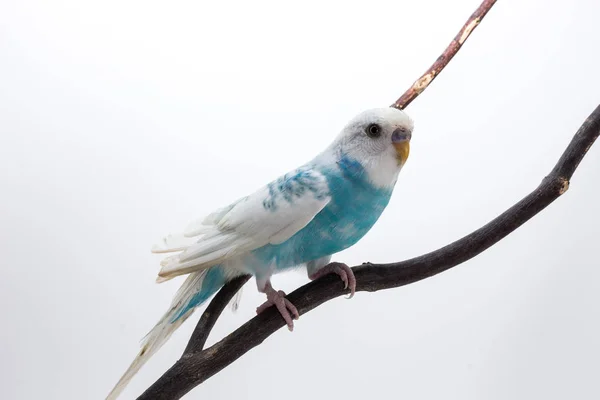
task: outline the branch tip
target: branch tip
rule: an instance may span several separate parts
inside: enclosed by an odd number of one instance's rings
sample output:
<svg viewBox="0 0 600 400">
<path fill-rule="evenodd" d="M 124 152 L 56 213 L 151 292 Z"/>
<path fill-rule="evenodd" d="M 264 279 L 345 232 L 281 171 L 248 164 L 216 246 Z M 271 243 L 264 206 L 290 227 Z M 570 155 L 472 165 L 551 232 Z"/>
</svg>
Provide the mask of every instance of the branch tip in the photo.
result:
<svg viewBox="0 0 600 400">
<path fill-rule="evenodd" d="M 497 0 L 484 0 L 474 13 L 472 14 L 452 41 L 438 58 L 420 78 L 416 80 L 410 88 L 389 107 L 403 110 L 427 88 L 431 83 L 442 71 L 454 56 L 455 56 L 474 30 L 478 26 Z"/>
</svg>

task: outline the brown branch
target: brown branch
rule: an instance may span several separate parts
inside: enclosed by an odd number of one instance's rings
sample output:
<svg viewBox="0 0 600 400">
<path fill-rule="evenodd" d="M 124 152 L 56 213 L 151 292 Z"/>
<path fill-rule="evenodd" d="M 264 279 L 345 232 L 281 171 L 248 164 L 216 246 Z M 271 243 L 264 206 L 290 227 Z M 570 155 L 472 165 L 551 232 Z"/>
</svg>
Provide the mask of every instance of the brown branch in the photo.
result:
<svg viewBox="0 0 600 400">
<path fill-rule="evenodd" d="M 555 166 L 536 189 L 516 204 L 484 226 L 459 240 L 435 251 L 403 262 L 375 265 L 367 263 L 353 268 L 357 281 L 357 291 L 375 291 L 394 288 L 415 282 L 443 272 L 476 256 L 508 235 L 546 207 L 567 191 L 571 177 L 579 164 L 600 133 L 600 106 L 598 106 L 579 129 Z M 274 308 L 270 308 L 246 323 L 216 344 L 205 350 L 190 349 L 160 378 L 137 400 L 168 400 L 179 399 L 188 392 L 236 360 L 248 351 L 260 344 L 273 333 L 285 325 L 283 320 Z M 349 292 L 342 289 L 338 277 L 329 275 L 301 287 L 287 296 L 302 315 L 327 301 Z"/>
<path fill-rule="evenodd" d="M 405 109 L 416 97 L 420 95 L 441 72 L 460 49 L 473 31 L 477 27 L 488 12 L 496 2 L 498 0 L 484 0 L 478 8 L 470 17 L 449 45 L 428 70 L 418 79 L 412 85 L 391 107 L 399 109 Z"/>
</svg>

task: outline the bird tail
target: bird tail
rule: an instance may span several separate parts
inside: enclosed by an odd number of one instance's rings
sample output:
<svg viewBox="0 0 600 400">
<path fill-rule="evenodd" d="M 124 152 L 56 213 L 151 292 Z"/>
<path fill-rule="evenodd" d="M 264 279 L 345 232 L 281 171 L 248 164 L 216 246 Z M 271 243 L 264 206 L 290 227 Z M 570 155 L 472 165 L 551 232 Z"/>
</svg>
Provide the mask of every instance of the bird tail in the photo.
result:
<svg viewBox="0 0 600 400">
<path fill-rule="evenodd" d="M 229 280 L 221 266 L 215 266 L 208 269 L 190 274 L 176 294 L 169 309 L 149 333 L 143 338 L 141 349 L 132 363 L 109 394 L 105 400 L 115 400 L 133 377 L 150 358 L 153 354 L 157 352 L 173 333 L 193 312 L 195 308 L 206 301 Z"/>
</svg>

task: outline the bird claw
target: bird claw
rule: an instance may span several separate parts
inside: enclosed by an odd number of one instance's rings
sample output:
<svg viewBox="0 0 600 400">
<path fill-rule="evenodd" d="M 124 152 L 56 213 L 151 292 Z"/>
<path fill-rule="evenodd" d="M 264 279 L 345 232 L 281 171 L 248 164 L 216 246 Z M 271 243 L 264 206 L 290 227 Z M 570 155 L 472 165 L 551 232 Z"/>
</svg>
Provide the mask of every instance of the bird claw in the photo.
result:
<svg viewBox="0 0 600 400">
<path fill-rule="evenodd" d="M 308 277 L 313 280 L 317 279 L 325 275 L 332 273 L 339 275 L 344 284 L 344 289 L 350 289 L 350 294 L 347 298 L 349 299 L 353 297 L 355 293 L 356 289 L 356 279 L 352 269 L 347 265 L 343 263 L 336 262 L 332 262 Z"/>
<path fill-rule="evenodd" d="M 299 316 L 297 309 L 289 300 L 285 298 L 286 294 L 282 290 L 276 291 L 270 285 L 266 285 L 265 292 L 267 296 L 267 301 L 265 302 L 256 309 L 257 314 L 259 314 L 274 304 L 275 306 L 285 321 L 290 331 L 293 331 L 293 319 L 298 320 Z"/>
</svg>

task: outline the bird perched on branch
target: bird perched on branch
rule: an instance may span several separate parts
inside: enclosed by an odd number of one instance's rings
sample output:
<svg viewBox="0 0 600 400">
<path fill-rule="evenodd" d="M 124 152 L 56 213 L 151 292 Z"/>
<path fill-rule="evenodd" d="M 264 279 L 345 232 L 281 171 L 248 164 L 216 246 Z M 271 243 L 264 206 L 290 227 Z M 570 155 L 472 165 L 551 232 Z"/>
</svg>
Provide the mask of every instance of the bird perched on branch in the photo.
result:
<svg viewBox="0 0 600 400">
<path fill-rule="evenodd" d="M 330 145 L 310 162 L 284 175 L 253 193 L 192 223 L 180 234 L 166 236 L 152 251 L 156 253 L 176 253 L 163 260 L 157 281 L 162 282 L 183 274 L 189 275 L 175 296 L 169 309 L 144 339 L 141 351 L 107 398 L 115 399 L 139 369 L 189 316 L 230 280 L 240 275 L 249 274 L 255 276 L 259 292 L 266 293 L 267 301 L 256 309 L 258 314 L 274 304 L 289 328 L 293 330 L 293 319 L 299 319 L 298 311 L 282 292 L 274 289 L 269 281 L 272 275 L 297 266 L 305 265 L 310 279 L 316 279 L 328 273 L 338 274 L 352 297 L 355 290 L 356 282 L 353 272 L 347 265 L 330 261 L 332 255 L 353 245 L 369 231 L 388 204 L 400 170 L 408 158 L 413 122 L 403 111 L 393 108 L 380 108 L 366 111 L 353 118 Z"/>
</svg>

